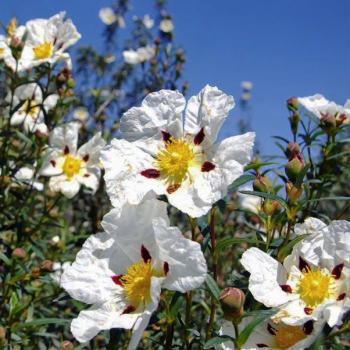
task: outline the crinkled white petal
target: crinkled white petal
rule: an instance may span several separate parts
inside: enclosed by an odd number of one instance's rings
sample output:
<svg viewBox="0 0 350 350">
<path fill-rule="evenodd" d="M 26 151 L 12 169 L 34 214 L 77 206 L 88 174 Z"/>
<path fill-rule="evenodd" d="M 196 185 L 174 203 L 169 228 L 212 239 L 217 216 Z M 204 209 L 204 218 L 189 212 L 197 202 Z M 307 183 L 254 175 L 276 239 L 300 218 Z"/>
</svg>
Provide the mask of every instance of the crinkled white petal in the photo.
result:
<svg viewBox="0 0 350 350">
<path fill-rule="evenodd" d="M 81 126 L 78 122 L 73 123 L 63 124 L 65 125 L 54 128 L 50 134 L 49 143 L 50 141 L 50 146 L 55 147 L 62 151 L 63 151 L 66 145 L 69 149 L 69 154 L 74 155 L 76 154 L 78 141 L 78 136 L 79 130 Z"/>
<path fill-rule="evenodd" d="M 91 138 L 88 142 L 81 146 L 77 152 L 77 156 L 82 159 L 86 156 L 88 155 L 88 160 L 86 163 L 86 167 L 93 166 L 98 165 L 101 152 L 100 152 L 106 144 L 106 142 L 102 137 L 102 136 L 101 132 L 99 132 Z"/>
<path fill-rule="evenodd" d="M 85 170 L 82 175 L 78 176 L 77 179 L 81 184 L 91 189 L 93 194 L 96 193 L 100 183 L 100 179 L 101 173 L 100 169 L 97 167 L 90 167 Z"/>
<path fill-rule="evenodd" d="M 314 94 L 316 95 L 305 97 L 300 97 L 298 98 L 299 104 L 299 109 L 304 113 L 308 115 L 315 116 L 318 118 L 321 118 L 320 109 L 322 109 L 326 107 L 331 102 L 322 95 L 320 94 Z"/>
<path fill-rule="evenodd" d="M 50 178 L 49 187 L 51 191 L 56 192 L 60 192 L 65 196 L 70 199 L 74 197 L 79 191 L 80 187 L 80 183 L 74 178 L 72 180 L 68 181 L 66 175 L 60 175 L 58 176 L 54 176 Z"/>
<path fill-rule="evenodd" d="M 43 103 L 43 107 L 47 113 L 50 109 L 52 109 L 56 106 L 58 99 L 59 101 L 59 96 L 55 94 L 52 94 L 45 99 Z"/>
<path fill-rule="evenodd" d="M 16 111 L 12 116 L 10 122 L 11 125 L 14 126 L 21 124 L 25 119 L 27 115 L 25 112 L 20 110 L 21 111 Z"/>
<path fill-rule="evenodd" d="M 62 153 L 60 150 L 54 149 L 47 149 L 43 155 L 43 163 L 40 170 L 40 175 L 45 176 L 53 176 L 62 174 L 62 166 L 65 160 L 65 157 L 62 157 Z"/>
</svg>

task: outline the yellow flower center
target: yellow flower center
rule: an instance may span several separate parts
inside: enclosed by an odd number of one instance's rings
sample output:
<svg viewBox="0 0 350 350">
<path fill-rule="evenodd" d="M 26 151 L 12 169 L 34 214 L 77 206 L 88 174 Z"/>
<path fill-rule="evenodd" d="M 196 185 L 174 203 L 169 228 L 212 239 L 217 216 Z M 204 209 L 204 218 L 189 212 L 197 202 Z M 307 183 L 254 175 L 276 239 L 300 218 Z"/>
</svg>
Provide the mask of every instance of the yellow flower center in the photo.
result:
<svg viewBox="0 0 350 350">
<path fill-rule="evenodd" d="M 4 49 L 0 48 L 0 55 L 3 55 L 4 51 Z"/>
<path fill-rule="evenodd" d="M 156 156 L 155 165 L 160 174 L 166 177 L 168 182 L 178 184 L 182 183 L 193 160 L 195 156 L 192 144 L 192 142 L 181 138 L 175 140 L 172 136 L 166 144 L 166 148 L 160 150 L 160 151 Z"/>
<path fill-rule="evenodd" d="M 33 117 L 36 115 L 40 107 L 39 106 L 35 107 L 34 107 L 36 104 L 36 102 L 32 100 L 27 100 L 23 105 L 21 109 L 25 111 L 28 114 Z"/>
<path fill-rule="evenodd" d="M 307 336 L 303 331 L 302 327 L 298 326 L 292 326 L 283 324 L 278 326 L 278 328 L 275 332 L 275 340 L 277 343 L 280 349 L 287 349 L 291 347 L 300 341 L 306 338 L 307 338 Z"/>
<path fill-rule="evenodd" d="M 125 297 L 131 302 L 133 306 L 137 307 L 141 302 L 150 298 L 150 291 L 152 272 L 150 262 L 144 263 L 142 260 L 140 263 L 136 263 L 131 266 L 127 269 L 127 273 L 120 279 L 121 283 L 124 287 L 123 293 Z"/>
<path fill-rule="evenodd" d="M 64 163 L 62 169 L 65 175 L 67 176 L 67 180 L 70 181 L 73 177 L 75 175 L 79 173 L 81 169 L 81 165 L 82 161 L 81 159 L 77 159 L 67 155 Z"/>
<path fill-rule="evenodd" d="M 334 282 L 332 276 L 323 272 L 319 268 L 315 271 L 305 268 L 302 272 L 303 275 L 300 280 L 297 286 L 296 293 L 300 295 L 301 299 L 305 302 L 307 306 L 312 308 L 319 305 L 323 303 L 326 298 L 335 297 L 333 290 L 334 288 Z"/>
<path fill-rule="evenodd" d="M 52 55 L 53 50 L 53 46 L 51 42 L 47 41 L 45 41 L 45 42 L 33 48 L 33 49 L 36 59 L 46 59 L 51 57 Z"/>
</svg>

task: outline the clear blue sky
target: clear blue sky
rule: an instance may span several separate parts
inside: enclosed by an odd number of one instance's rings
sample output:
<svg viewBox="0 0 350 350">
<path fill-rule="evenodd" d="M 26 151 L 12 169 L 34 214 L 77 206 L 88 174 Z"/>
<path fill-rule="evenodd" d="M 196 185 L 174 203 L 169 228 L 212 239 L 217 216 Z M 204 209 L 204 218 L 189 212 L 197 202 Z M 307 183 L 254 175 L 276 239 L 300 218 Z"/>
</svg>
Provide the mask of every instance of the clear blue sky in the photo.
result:
<svg viewBox="0 0 350 350">
<path fill-rule="evenodd" d="M 238 101 L 241 92 L 240 83 L 243 79 L 253 81 L 251 105 L 253 118 L 252 125 L 258 135 L 263 154 L 277 153 L 270 135 L 289 135 L 287 112 L 284 105 L 286 99 L 292 95 L 303 96 L 320 93 L 342 105 L 350 95 L 350 0 L 248 0 L 169 0 L 168 8 L 174 19 L 177 43 L 182 44 L 188 58 L 184 75 L 190 84 L 189 95 L 195 94 L 206 84 L 215 85 L 225 92 L 234 95 Z M 111 5 L 112 1 L 99 0 L 12 0 L 3 2 L 0 6 L 1 20 L 6 23 L 14 14 L 22 22 L 38 17 L 46 18 L 62 10 L 66 10 L 68 15 L 76 25 L 83 38 L 80 43 L 101 47 L 101 34 L 103 26 L 98 17 L 98 11 L 102 7 Z M 152 0 L 131 0 L 135 10 L 128 15 L 127 24 L 131 23 L 132 15 L 154 14 Z M 235 131 L 235 124 L 239 114 L 238 104 L 226 125 L 224 133 L 231 134 Z"/>
</svg>

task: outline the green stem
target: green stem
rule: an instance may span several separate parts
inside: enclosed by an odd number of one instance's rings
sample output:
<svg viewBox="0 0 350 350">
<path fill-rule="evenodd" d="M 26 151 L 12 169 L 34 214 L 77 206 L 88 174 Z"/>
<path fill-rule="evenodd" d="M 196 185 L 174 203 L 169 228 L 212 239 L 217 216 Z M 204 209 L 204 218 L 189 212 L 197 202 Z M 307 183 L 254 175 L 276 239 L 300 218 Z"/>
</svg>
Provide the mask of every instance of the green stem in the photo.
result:
<svg viewBox="0 0 350 350">
<path fill-rule="evenodd" d="M 350 322 L 347 323 L 347 324 L 338 331 L 331 334 L 326 337 L 325 336 L 325 340 L 329 340 L 350 330 Z"/>
<path fill-rule="evenodd" d="M 286 237 L 282 246 L 282 248 L 286 246 L 288 244 L 290 237 L 291 232 L 292 220 L 290 220 L 289 219 L 288 224 L 287 230 Z"/>
</svg>

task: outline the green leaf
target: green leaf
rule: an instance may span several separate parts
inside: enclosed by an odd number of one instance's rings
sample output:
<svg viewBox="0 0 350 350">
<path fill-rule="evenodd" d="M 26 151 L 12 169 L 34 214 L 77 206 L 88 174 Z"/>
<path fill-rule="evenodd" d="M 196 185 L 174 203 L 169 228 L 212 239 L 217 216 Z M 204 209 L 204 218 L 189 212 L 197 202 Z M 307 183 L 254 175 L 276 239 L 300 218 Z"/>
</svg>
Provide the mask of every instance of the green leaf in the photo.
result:
<svg viewBox="0 0 350 350">
<path fill-rule="evenodd" d="M 253 181 L 256 177 L 255 175 L 251 175 L 245 174 L 246 175 L 242 175 L 233 182 L 228 188 L 228 190 L 231 190 L 239 187 L 245 184 L 250 181 Z"/>
<path fill-rule="evenodd" d="M 216 336 L 210 339 L 204 344 L 204 348 L 202 349 L 209 349 L 215 346 L 216 345 L 218 345 L 228 341 L 234 341 L 235 339 L 227 335 L 224 335 L 220 336 Z"/>
<path fill-rule="evenodd" d="M 12 262 L 11 261 L 4 253 L 0 252 L 0 257 L 3 262 L 4 260 L 4 262 L 7 266 L 11 266 Z"/>
<path fill-rule="evenodd" d="M 72 321 L 60 318 L 42 318 L 44 319 L 40 319 L 28 322 L 23 323 L 18 325 L 14 327 L 12 327 L 12 331 L 15 332 L 19 330 L 20 329 L 34 326 L 46 324 L 54 324 L 59 325 L 68 324 Z"/>
<path fill-rule="evenodd" d="M 206 279 L 206 284 L 209 290 L 209 291 L 214 298 L 219 302 L 219 295 L 221 291 L 214 279 L 213 279 L 211 275 L 207 274 Z"/>
<path fill-rule="evenodd" d="M 245 344 L 251 334 L 256 327 L 270 318 L 278 312 L 277 308 L 273 309 L 267 310 L 261 310 L 258 316 L 251 322 L 246 326 L 240 334 L 237 340 L 238 345 L 241 347 Z"/>
<path fill-rule="evenodd" d="M 74 97 L 67 97 L 62 100 L 62 105 L 69 105 L 75 101 L 77 100 L 77 98 L 73 96 Z"/>
<path fill-rule="evenodd" d="M 296 179 L 295 184 L 294 184 L 296 188 L 300 189 L 303 182 L 304 177 L 306 176 L 307 172 L 309 169 L 311 164 L 309 163 L 307 164 L 306 164 L 304 168 L 301 170 Z"/>
<path fill-rule="evenodd" d="M 288 256 L 291 252 L 294 246 L 301 241 L 311 235 L 312 234 L 305 234 L 298 236 L 291 241 L 284 247 L 279 251 L 278 255 L 278 259 L 280 262 L 284 260 L 284 258 Z M 280 260 L 281 259 L 283 260 Z"/>
<path fill-rule="evenodd" d="M 288 209 L 288 205 L 286 201 L 282 198 L 278 196 L 269 194 L 270 193 L 266 193 L 255 191 L 239 191 L 239 193 L 245 194 L 259 196 L 259 197 L 268 198 L 277 201 L 286 209 Z"/>
<path fill-rule="evenodd" d="M 170 308 L 170 313 L 172 317 L 173 320 L 177 319 L 176 318 L 176 316 L 184 300 L 185 299 L 183 294 L 179 292 L 176 292 L 173 296 L 171 301 Z"/>
<path fill-rule="evenodd" d="M 350 197 L 336 196 L 329 196 L 331 197 L 327 197 L 315 199 L 308 200 L 307 202 L 325 201 L 332 200 L 330 201 L 342 200 L 346 200 L 346 201 L 350 200 Z"/>
<path fill-rule="evenodd" d="M 71 300 L 73 299 L 70 295 L 66 294 L 64 294 L 53 300 L 53 302 L 58 302 L 62 301 Z"/>
<path fill-rule="evenodd" d="M 18 302 L 18 298 L 16 292 L 14 292 L 11 294 L 10 303 L 10 318 L 11 316 L 12 315 L 15 308 Z"/>
<path fill-rule="evenodd" d="M 89 342 L 85 343 L 79 345 L 73 348 L 75 349 L 72 350 L 79 350 L 84 348 L 88 346 L 89 344 Z"/>
<path fill-rule="evenodd" d="M 263 166 L 276 164 L 280 164 L 279 163 L 273 162 L 262 162 L 260 163 L 255 163 L 247 165 L 244 169 L 244 171 L 247 171 L 253 169 L 257 169 Z"/>
<path fill-rule="evenodd" d="M 17 136 L 21 139 L 26 143 L 27 143 L 31 145 L 33 144 L 32 140 L 31 140 L 25 135 L 17 130 L 16 131 Z"/>
<path fill-rule="evenodd" d="M 216 203 L 216 204 L 220 211 L 223 216 L 226 210 L 226 205 L 227 205 L 225 200 L 221 199 L 217 202 Z"/>
<path fill-rule="evenodd" d="M 216 255 L 218 255 L 221 251 L 222 250 L 228 246 L 230 246 L 234 244 L 247 243 L 256 243 L 257 241 L 253 239 L 241 238 L 226 238 L 228 239 L 223 239 L 216 247 L 214 253 Z"/>
</svg>

